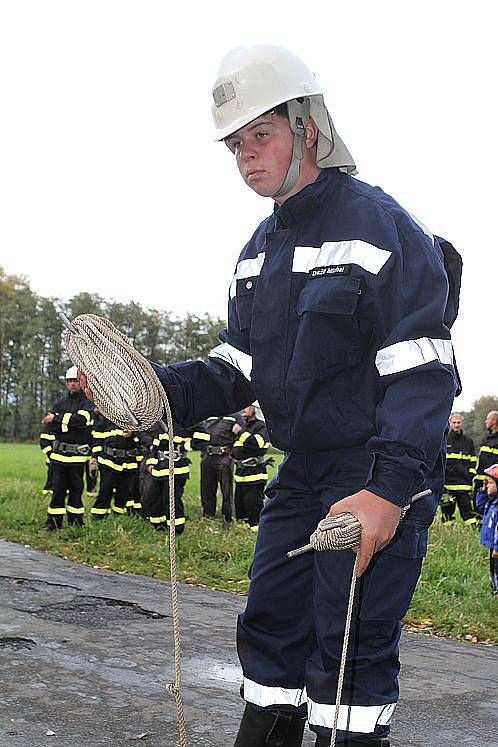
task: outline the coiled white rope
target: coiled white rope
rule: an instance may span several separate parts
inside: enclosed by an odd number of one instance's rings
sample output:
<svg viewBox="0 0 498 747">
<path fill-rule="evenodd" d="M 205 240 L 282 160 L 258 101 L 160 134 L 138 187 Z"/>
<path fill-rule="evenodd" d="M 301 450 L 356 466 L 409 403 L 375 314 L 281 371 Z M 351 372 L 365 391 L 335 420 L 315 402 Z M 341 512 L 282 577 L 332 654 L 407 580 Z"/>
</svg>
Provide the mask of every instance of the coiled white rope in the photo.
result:
<svg viewBox="0 0 498 747">
<path fill-rule="evenodd" d="M 169 516 L 170 520 L 169 543 L 171 594 L 173 615 L 175 682 L 166 685 L 166 690 L 174 695 L 177 712 L 180 747 L 186 747 L 185 719 L 180 690 L 181 680 L 181 656 L 179 610 L 178 606 L 175 537 L 175 517 L 173 423 L 171 409 L 165 392 L 150 364 L 133 346 L 130 340 L 109 321 L 93 314 L 80 315 L 71 322 L 61 313 L 62 319 L 66 327 L 65 344 L 70 359 L 86 376 L 96 404 L 105 417 L 126 430 L 143 431 L 160 421 L 169 435 L 168 463 L 169 481 Z M 166 427 L 162 420 L 166 412 Z"/>
</svg>

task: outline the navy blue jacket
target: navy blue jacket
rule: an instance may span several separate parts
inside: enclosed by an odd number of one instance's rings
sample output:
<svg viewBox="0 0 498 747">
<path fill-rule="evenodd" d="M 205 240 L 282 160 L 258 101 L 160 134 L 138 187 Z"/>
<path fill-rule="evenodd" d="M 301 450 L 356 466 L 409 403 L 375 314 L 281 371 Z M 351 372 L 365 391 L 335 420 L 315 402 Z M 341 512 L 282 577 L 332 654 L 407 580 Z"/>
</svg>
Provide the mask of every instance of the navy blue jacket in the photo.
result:
<svg viewBox="0 0 498 747">
<path fill-rule="evenodd" d="M 372 469 L 365 488 L 399 505 L 406 505 L 408 497 L 422 487 L 444 451 L 444 434 L 458 382 L 449 333 L 458 305 L 458 289 L 452 289 L 444 263 L 445 245 L 384 192 L 333 169 L 325 169 L 317 180 L 279 206 L 258 228 L 241 253 L 230 289 L 228 328 L 219 334 L 222 344 L 212 351 L 208 362 L 195 361 L 154 368 L 169 396 L 177 420 L 181 423 L 197 423 L 211 412 L 230 413 L 258 399 L 266 418 L 271 443 L 282 450 L 309 453 L 366 444 L 372 455 Z"/>
</svg>

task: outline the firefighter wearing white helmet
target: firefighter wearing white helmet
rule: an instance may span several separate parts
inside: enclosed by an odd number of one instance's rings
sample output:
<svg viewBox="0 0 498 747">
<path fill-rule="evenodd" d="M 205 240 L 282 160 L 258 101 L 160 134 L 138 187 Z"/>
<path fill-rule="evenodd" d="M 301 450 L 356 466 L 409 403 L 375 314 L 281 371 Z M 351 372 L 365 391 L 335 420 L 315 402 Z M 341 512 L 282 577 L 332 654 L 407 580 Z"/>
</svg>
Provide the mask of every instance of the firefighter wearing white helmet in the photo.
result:
<svg viewBox="0 0 498 747">
<path fill-rule="evenodd" d="M 294 138 L 292 157 L 286 176 L 276 192 L 271 196 L 276 197 L 288 194 L 296 184 L 303 155 L 303 141 L 305 134 L 305 127 L 310 117 L 318 129 L 316 149 L 316 165 L 320 168 L 337 167 L 348 173 L 356 173 L 356 167 L 348 150 L 337 133 L 323 99 L 323 92 L 314 75 L 297 56 L 286 49 L 274 46 L 238 47 L 226 55 L 220 66 L 213 90 L 212 112 L 216 128 L 216 139 L 225 141 L 231 148 L 230 136 L 265 113 L 273 111 L 280 105 L 287 103 L 289 122 Z"/>
<path fill-rule="evenodd" d="M 275 199 L 272 214 L 259 225 L 239 256 L 229 293 L 228 324 L 207 362 L 194 361 L 156 368 L 180 425 L 204 420 L 212 411 L 226 415 L 259 400 L 272 444 L 287 454 L 266 492 L 268 499 L 262 509 L 246 607 L 238 622 L 237 643 L 243 674 L 243 696 L 247 703 L 235 747 L 299 747 L 306 717 L 320 747 L 329 746 L 333 732 L 338 673 L 354 554 L 350 551 L 308 553 L 290 561 L 285 553 L 306 543 L 321 518 L 347 512 L 357 516 L 362 526 L 358 571 L 359 582 L 338 721 L 337 743 L 351 747 L 388 745 L 390 724 L 398 696 L 400 622 L 409 606 L 427 546 L 427 528 L 433 518 L 444 481 L 444 434 L 458 383 L 449 333 L 458 305 L 460 259 L 450 243 L 435 236 L 385 192 L 354 179 L 355 163 L 335 130 L 316 79 L 300 59 L 280 47 L 262 46 L 235 49 L 223 59 L 212 93 L 216 137 L 230 147 L 244 182 L 256 193 Z M 430 487 L 433 497 L 417 502 L 400 524 L 401 509 L 415 492 Z"/>
<path fill-rule="evenodd" d="M 39 439 L 50 446 L 49 456 L 51 468 L 52 484 L 52 493 L 45 526 L 48 531 L 60 528 L 66 515 L 68 524 L 82 525 L 84 512 L 82 500 L 84 469 L 90 459 L 94 404 L 88 400 L 82 391 L 77 378 L 77 366 L 72 366 L 66 370 L 65 377 L 67 393 L 55 401 L 42 421 L 43 431 Z"/>
</svg>

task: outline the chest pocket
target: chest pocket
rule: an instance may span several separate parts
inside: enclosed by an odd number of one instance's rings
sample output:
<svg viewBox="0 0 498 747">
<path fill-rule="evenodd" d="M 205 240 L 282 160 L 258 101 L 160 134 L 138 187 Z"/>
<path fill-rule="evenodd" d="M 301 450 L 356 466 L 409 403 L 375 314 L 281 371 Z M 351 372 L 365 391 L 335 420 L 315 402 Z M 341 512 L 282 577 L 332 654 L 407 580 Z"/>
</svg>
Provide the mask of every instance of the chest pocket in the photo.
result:
<svg viewBox="0 0 498 747">
<path fill-rule="evenodd" d="M 359 363 L 361 357 L 359 327 L 357 313 L 361 291 L 359 278 L 349 277 L 323 277 L 308 281 L 301 292 L 296 307 L 296 313 L 299 317 L 295 345 L 289 373 L 293 377 L 314 377 L 318 374 L 334 375 Z"/>
<path fill-rule="evenodd" d="M 255 292 L 258 276 L 247 278 L 237 280 L 235 303 L 238 321 L 240 330 L 243 331 L 250 329 L 251 323 Z"/>
</svg>

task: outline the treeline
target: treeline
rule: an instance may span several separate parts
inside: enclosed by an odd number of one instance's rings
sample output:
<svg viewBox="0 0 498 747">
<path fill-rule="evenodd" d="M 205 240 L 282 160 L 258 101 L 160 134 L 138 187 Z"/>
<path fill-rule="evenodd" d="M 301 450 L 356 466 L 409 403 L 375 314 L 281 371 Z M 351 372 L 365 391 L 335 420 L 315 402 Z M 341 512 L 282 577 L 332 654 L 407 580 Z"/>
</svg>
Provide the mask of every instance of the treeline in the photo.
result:
<svg viewBox="0 0 498 747">
<path fill-rule="evenodd" d="M 108 318 L 130 338 L 136 348 L 147 358 L 159 363 L 205 358 L 218 341 L 218 331 L 226 324 L 223 320 L 206 313 L 202 316 L 188 314 L 183 318 L 178 318 L 163 309 L 146 308 L 135 302 L 123 303 L 107 300 L 95 294 L 81 293 L 66 301 L 55 298 L 44 298 L 32 292 L 27 278 L 9 275 L 0 266 L 0 439 L 37 439 L 41 418 L 64 387 L 64 372 L 70 364 L 62 342 L 62 324 L 58 314 L 61 310 L 71 319 L 82 313 L 94 313 Z"/>
</svg>

